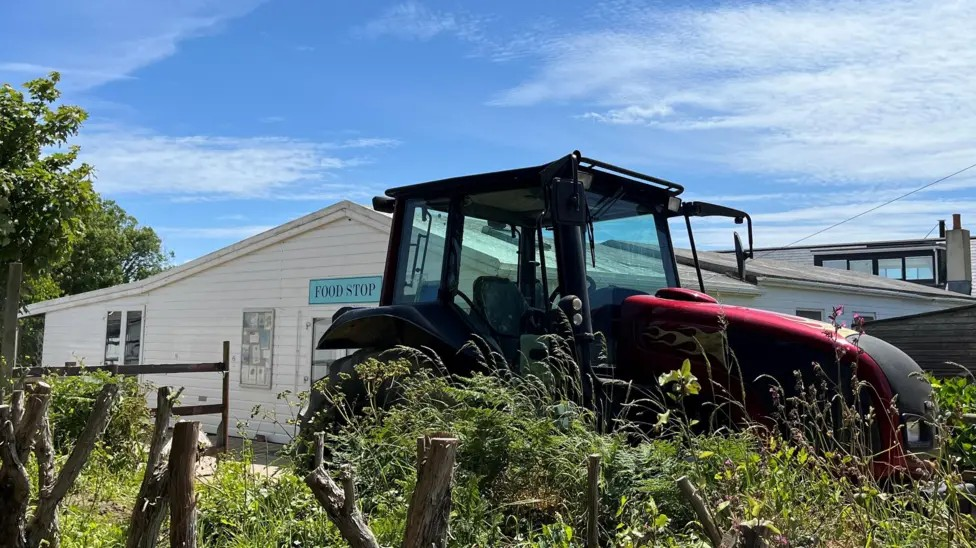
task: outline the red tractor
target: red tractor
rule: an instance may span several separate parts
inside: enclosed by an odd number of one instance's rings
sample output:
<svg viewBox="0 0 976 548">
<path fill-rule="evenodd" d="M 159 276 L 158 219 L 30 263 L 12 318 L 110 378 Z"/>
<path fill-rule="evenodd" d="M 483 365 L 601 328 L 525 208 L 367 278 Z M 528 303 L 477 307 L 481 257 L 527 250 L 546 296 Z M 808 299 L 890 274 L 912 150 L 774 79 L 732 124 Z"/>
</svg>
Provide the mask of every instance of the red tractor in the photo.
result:
<svg viewBox="0 0 976 548">
<path fill-rule="evenodd" d="M 693 374 L 704 381 L 703 396 L 733 395 L 751 417 L 771 417 L 781 398 L 795 396 L 799 386 L 822 385 L 825 374 L 838 393 L 857 393 L 851 382 L 866 383 L 859 406 L 876 410 L 868 438 L 880 476 L 906 467 L 909 454 L 934 450 L 932 387 L 920 377 L 921 369 L 910 357 L 881 339 L 816 321 L 748 308 L 722 305 L 705 293 L 695 252 L 701 292 L 680 286 L 668 220 L 684 216 L 694 253 L 691 217 L 724 216 L 748 225 L 748 250 L 735 235 L 740 271 L 752 254 L 752 221 L 745 212 L 704 202 L 681 202 L 682 186 L 572 153 L 549 164 L 394 188 L 373 201 L 374 208 L 394 216 L 379 307 L 341 309 L 317 345 L 321 349 L 365 349 L 334 363 L 326 376 L 351 397 L 364 391 L 352 368 L 363 356 L 400 345 L 433 349 L 453 373 L 466 375 L 478 367 L 464 345 L 477 334 L 516 370 L 539 358 L 543 338 L 557 330 L 554 316 L 564 314 L 571 328 L 584 391 L 593 406 L 609 394 L 596 363 L 598 340 L 604 341 L 614 377 L 637 386 L 656 386 L 658 377 L 690 360 Z M 309 429 L 314 417 L 329 416 L 329 404 L 321 393 L 314 390 L 302 422 Z"/>
</svg>

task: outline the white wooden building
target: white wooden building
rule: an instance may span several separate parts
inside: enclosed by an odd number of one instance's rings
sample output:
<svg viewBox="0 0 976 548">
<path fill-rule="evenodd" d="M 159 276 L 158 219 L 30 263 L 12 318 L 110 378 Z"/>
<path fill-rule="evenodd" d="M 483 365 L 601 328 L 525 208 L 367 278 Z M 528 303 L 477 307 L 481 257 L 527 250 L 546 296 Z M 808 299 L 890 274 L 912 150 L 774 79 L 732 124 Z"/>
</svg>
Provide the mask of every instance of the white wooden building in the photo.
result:
<svg viewBox="0 0 976 548">
<path fill-rule="evenodd" d="M 390 217 L 350 202 L 339 203 L 142 281 L 30 305 L 25 315 L 44 315 L 42 363 L 50 367 L 76 361 L 92 365 L 110 363 L 185 363 L 214 362 L 220 360 L 222 340 L 231 340 L 231 434 L 237 434 L 236 424 L 246 422 L 246 433 L 276 442 L 287 442 L 294 430 L 286 424 L 298 411 L 278 394 L 308 391 L 314 361 L 321 368 L 343 351 L 317 351 L 312 348 L 338 308 L 351 304 L 368 305 L 377 303 L 390 229 Z M 796 268 L 773 261 L 752 262 L 745 281 L 731 276 L 732 257 L 704 253 L 706 290 L 724 303 L 762 308 L 779 312 L 825 318 L 833 306 L 844 305 L 848 317 L 855 312 L 880 319 L 976 303 L 974 298 L 904 282 L 815 267 Z M 217 403 L 220 398 L 220 381 L 215 374 L 177 374 L 145 378 L 158 385 L 184 386 L 182 405 Z M 495 237 L 487 236 L 465 243 L 464 253 L 478 254 L 485 268 L 494 272 L 517 265 L 514 247 Z M 695 272 L 679 252 L 679 275 L 683 286 L 697 287 Z M 199 417 L 208 431 L 215 432 L 219 417 L 212 415 Z M 613 261 L 613 250 L 608 247 L 596 255 Z"/>
</svg>

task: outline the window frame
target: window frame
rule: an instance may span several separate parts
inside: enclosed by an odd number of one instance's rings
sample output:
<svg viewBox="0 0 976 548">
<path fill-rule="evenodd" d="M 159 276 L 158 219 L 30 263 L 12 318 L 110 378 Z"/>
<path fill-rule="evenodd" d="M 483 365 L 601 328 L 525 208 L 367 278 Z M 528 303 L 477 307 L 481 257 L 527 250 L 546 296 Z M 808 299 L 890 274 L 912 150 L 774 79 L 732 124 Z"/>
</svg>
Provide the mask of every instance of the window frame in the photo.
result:
<svg viewBox="0 0 976 548">
<path fill-rule="evenodd" d="M 794 308 L 794 315 L 798 317 L 815 321 L 823 322 L 825 315 L 825 309 L 817 309 L 804 307 Z M 800 315 L 802 312 L 811 313 L 815 312 L 815 313 L 819 314 L 819 318 L 812 318 L 805 316 Z"/>
<path fill-rule="evenodd" d="M 332 314 L 319 316 L 313 311 L 308 323 L 308 327 L 310 334 L 309 363 L 309 385 L 313 387 L 315 383 L 329 375 L 330 371 L 328 369 L 339 359 L 349 356 L 354 353 L 357 349 L 334 349 L 328 350 L 337 354 L 326 366 L 327 367 L 326 374 L 321 377 L 316 378 L 315 373 L 315 369 L 316 365 L 315 358 L 316 347 L 318 342 L 316 335 L 316 330 L 315 326 L 317 321 L 321 321 L 326 324 L 325 331 L 333 324 Z"/>
<path fill-rule="evenodd" d="M 114 307 L 106 308 L 103 320 L 102 351 L 101 364 L 110 366 L 139 365 L 143 363 L 145 335 L 146 331 L 146 306 L 137 307 L 125 306 L 123 307 Z M 126 364 L 125 351 L 128 320 L 130 313 L 140 313 L 139 344 L 139 352 L 137 360 L 135 364 Z M 119 352 L 118 359 L 111 363 L 107 360 L 108 336 L 108 326 L 109 316 L 116 312 L 121 313 L 118 342 Z"/>
<path fill-rule="evenodd" d="M 873 312 L 864 312 L 854 311 L 853 313 L 854 315 L 864 319 L 864 321 L 873 321 L 878 319 L 877 313 Z"/>
<path fill-rule="evenodd" d="M 255 307 L 242 309 L 240 329 L 241 338 L 239 347 L 240 357 L 239 385 L 248 388 L 258 388 L 271 389 L 274 383 L 273 379 L 275 356 L 275 337 L 276 311 L 274 307 Z M 249 363 L 245 364 L 244 359 L 244 354 L 245 316 L 250 313 L 271 313 L 271 323 L 269 331 L 268 362 L 265 373 L 266 383 L 252 382 L 245 380 L 245 368 L 250 367 L 259 367 Z M 258 345 L 260 350 L 260 339 Z M 249 347 L 249 357 L 251 351 Z"/>
<path fill-rule="evenodd" d="M 825 262 L 846 260 L 846 272 L 863 272 L 858 270 L 851 270 L 850 265 L 851 261 L 857 261 L 868 260 L 872 261 L 872 275 L 879 276 L 879 270 L 878 261 L 886 259 L 899 259 L 901 263 L 901 278 L 884 278 L 932 285 L 938 284 L 940 269 L 938 249 L 920 250 L 900 252 L 893 251 L 885 252 L 836 253 L 814 255 L 814 266 L 823 267 Z M 924 258 L 929 260 L 932 276 L 928 278 L 907 279 L 907 258 Z"/>
</svg>

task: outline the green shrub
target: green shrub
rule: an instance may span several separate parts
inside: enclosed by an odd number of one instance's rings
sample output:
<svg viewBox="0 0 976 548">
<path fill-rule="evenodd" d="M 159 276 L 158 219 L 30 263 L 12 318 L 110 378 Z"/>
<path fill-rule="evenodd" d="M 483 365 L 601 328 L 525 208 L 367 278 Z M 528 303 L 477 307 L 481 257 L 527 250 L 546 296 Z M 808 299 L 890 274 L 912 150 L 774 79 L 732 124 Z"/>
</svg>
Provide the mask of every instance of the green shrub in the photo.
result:
<svg viewBox="0 0 976 548">
<path fill-rule="evenodd" d="M 958 459 L 959 464 L 968 468 L 976 468 L 976 425 L 963 420 L 964 413 L 976 413 L 976 385 L 967 377 L 960 376 L 946 379 L 930 379 L 941 415 L 947 428 L 945 432 L 946 439 L 945 443 L 951 458 Z"/>
<path fill-rule="evenodd" d="M 106 383 L 117 383 L 120 389 L 120 399 L 112 414 L 108 427 L 100 442 L 108 454 L 115 458 L 119 465 L 133 464 L 144 460 L 145 448 L 152 430 L 151 414 L 146 399 L 148 387 L 139 383 L 137 377 L 115 376 L 100 371 L 78 376 L 68 377 L 51 376 L 47 380 L 53 389 L 49 414 L 54 446 L 58 453 L 68 453 L 84 429 L 96 398 Z"/>
</svg>

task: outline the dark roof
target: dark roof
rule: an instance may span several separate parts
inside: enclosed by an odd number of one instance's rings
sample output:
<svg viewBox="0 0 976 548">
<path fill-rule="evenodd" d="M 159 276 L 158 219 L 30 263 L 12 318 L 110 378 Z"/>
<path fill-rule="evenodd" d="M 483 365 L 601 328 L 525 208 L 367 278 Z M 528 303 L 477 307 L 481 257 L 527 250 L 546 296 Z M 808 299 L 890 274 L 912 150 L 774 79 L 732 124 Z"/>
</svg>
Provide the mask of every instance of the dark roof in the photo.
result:
<svg viewBox="0 0 976 548">
<path fill-rule="evenodd" d="M 850 248 L 861 249 L 909 247 L 923 245 L 934 245 L 944 244 L 946 238 L 925 238 L 921 239 L 901 240 L 853 242 L 843 242 L 818 244 L 755 248 L 755 252 L 775 251 L 804 249 L 809 250 L 838 250 Z M 721 253 L 731 253 L 733 250 L 722 250 Z"/>
<path fill-rule="evenodd" d="M 541 165 L 501 171 L 475 174 L 392 188 L 386 191 L 387 195 L 395 198 L 413 196 L 445 196 L 486 192 L 535 186 L 541 187 L 543 174 L 550 176 L 564 176 L 571 177 L 569 161 L 572 155 L 568 155 L 549 163 Z M 582 158 L 580 161 L 581 169 L 593 175 L 591 188 L 600 193 L 601 187 L 614 190 L 622 188 L 629 197 L 638 201 L 659 201 L 664 197 L 678 195 L 683 190 L 681 186 L 664 180 L 609 165 L 598 161 Z"/>
<path fill-rule="evenodd" d="M 746 263 L 746 278 L 754 283 L 764 278 L 828 284 L 846 288 L 879 290 L 937 298 L 952 298 L 976 303 L 976 297 L 909 282 L 844 270 L 797 264 L 783 261 L 760 259 L 748 259 Z M 699 259 L 703 269 L 733 275 L 737 273 L 736 259 L 733 255 L 724 253 L 699 251 Z M 693 266 L 693 258 L 690 250 L 676 249 L 675 254 L 679 263 Z"/>
</svg>

